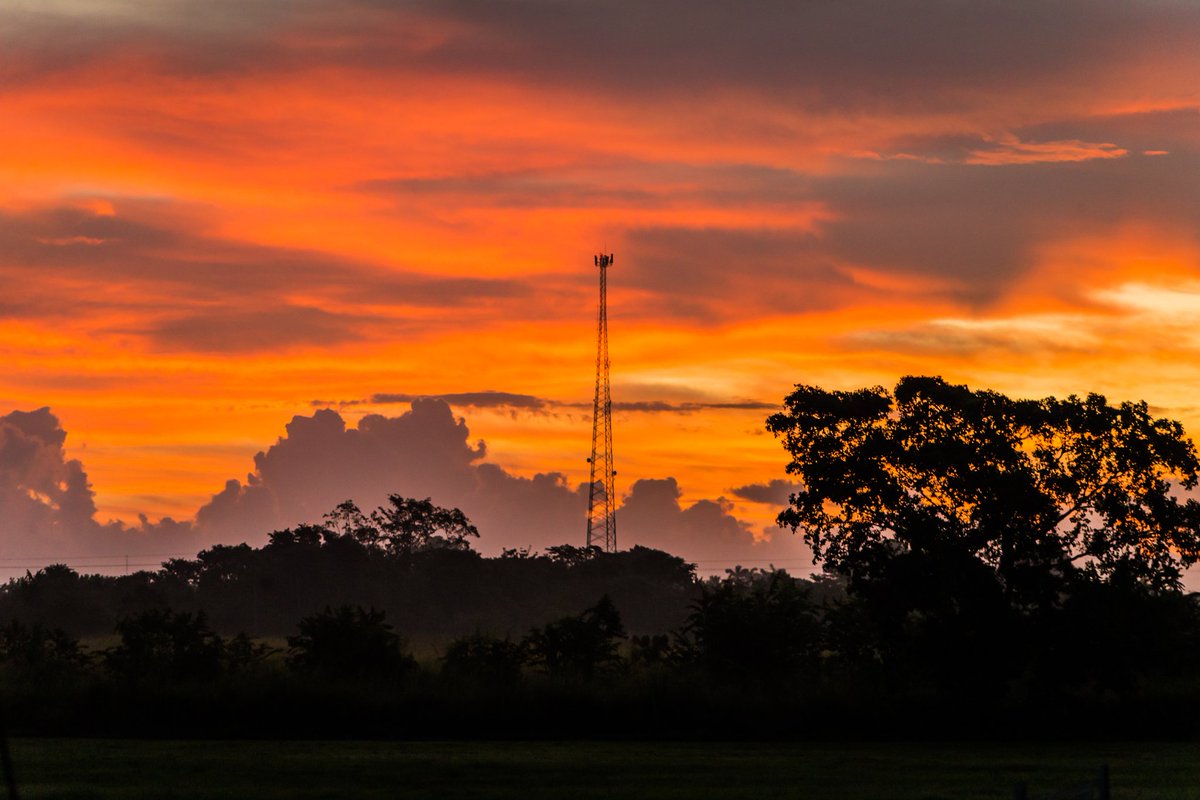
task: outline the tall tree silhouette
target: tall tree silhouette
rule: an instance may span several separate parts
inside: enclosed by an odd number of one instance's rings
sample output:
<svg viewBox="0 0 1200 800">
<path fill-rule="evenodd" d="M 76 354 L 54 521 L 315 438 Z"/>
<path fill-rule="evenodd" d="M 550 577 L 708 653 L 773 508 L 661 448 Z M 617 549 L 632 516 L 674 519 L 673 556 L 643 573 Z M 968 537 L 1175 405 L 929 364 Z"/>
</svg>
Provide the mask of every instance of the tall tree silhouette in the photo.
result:
<svg viewBox="0 0 1200 800">
<path fill-rule="evenodd" d="M 1194 488 L 1200 474 L 1196 451 L 1178 422 L 1152 417 L 1145 402 L 1109 405 L 1102 395 L 1019 401 L 992 391 L 973 391 L 935 377 L 905 377 L 892 393 L 881 387 L 835 392 L 801 384 L 785 401 L 785 410 L 768 418 L 767 428 L 781 438 L 792 459 L 788 469 L 802 484 L 779 517 L 780 524 L 801 531 L 819 561 L 857 581 L 879 575 L 896 557 L 915 556 L 954 572 L 971 563 L 987 567 L 1010 602 L 1029 605 L 1052 603 L 1065 581 L 1081 580 L 1108 581 L 1118 576 L 1155 589 L 1178 588 L 1182 569 L 1200 559 L 1200 503 L 1179 496 L 1174 487 Z"/>
</svg>

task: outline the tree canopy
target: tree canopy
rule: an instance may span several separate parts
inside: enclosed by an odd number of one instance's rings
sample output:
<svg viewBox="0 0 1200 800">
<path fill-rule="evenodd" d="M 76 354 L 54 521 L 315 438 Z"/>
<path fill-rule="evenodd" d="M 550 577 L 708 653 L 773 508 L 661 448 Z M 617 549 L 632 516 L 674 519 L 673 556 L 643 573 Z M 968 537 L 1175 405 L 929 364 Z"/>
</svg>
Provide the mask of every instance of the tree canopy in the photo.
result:
<svg viewBox="0 0 1200 800">
<path fill-rule="evenodd" d="M 899 555 L 989 569 L 1009 599 L 1042 602 L 1067 580 L 1125 581 L 1156 589 L 1178 588 L 1182 569 L 1200 560 L 1200 503 L 1186 495 L 1200 477 L 1196 450 L 1177 421 L 1154 417 L 1144 401 L 1110 405 L 1102 395 L 1025 400 L 951 384 L 938 377 L 904 377 L 891 392 L 882 387 L 837 392 L 800 384 L 785 401 L 785 410 L 768 418 L 766 427 L 781 439 L 792 460 L 787 469 L 801 483 L 777 521 L 803 534 L 818 560 L 834 571 L 866 580 Z"/>
</svg>

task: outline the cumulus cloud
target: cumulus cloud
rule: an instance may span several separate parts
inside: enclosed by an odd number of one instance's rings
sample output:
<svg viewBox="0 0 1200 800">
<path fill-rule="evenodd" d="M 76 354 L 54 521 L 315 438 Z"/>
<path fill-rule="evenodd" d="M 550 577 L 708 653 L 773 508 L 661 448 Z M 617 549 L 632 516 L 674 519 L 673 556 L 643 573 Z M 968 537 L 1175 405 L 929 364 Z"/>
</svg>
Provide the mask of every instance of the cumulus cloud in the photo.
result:
<svg viewBox="0 0 1200 800">
<path fill-rule="evenodd" d="M 788 505 L 790 496 L 801 488 L 799 484 L 782 479 L 774 479 L 766 483 L 754 483 L 730 489 L 731 493 L 738 497 L 752 502 L 782 507 Z"/>
<path fill-rule="evenodd" d="M 806 551 L 798 538 L 774 529 L 764 531 L 762 540 L 756 540 L 749 525 L 734 516 L 732 503 L 725 498 L 701 499 L 687 505 L 681 503 L 682 492 L 675 478 L 642 479 L 635 482 L 618 513 L 618 539 L 625 546 L 636 543 L 681 554 L 710 570 L 716 565 L 727 566 L 739 563 L 748 566 L 766 566 L 770 563 L 793 565 L 806 562 Z"/>
<path fill-rule="evenodd" d="M 540 548 L 583 541 L 587 495 L 585 483 L 572 486 L 561 473 L 516 476 L 487 459 L 485 443 L 471 441 L 465 419 L 455 417 L 444 398 L 417 398 L 401 416 L 368 415 L 350 428 L 336 411 L 325 409 L 291 419 L 279 440 L 254 458 L 254 470 L 243 480 L 231 479 L 198 510 L 194 521 L 140 519 L 138 526 L 97 522 L 94 497 L 81 461 L 64 456 L 66 433 L 48 408 L 0 416 L 0 506 L 5 513 L 0 544 L 0 571 L 62 559 L 81 568 L 121 568 L 120 557 L 146 555 L 135 566 L 154 566 L 145 558 L 187 555 L 213 543 L 264 542 L 269 531 L 321 519 L 338 504 L 350 498 L 367 511 L 383 503 L 392 492 L 463 509 L 481 530 L 480 551 L 493 555 L 508 547 Z M 637 480 L 618 509 L 619 543 L 624 547 L 640 545 L 665 549 L 713 569 L 738 563 L 764 564 L 771 560 L 794 559 L 798 551 L 788 539 L 756 542 L 747 524 L 735 517 L 731 502 L 721 497 L 681 504 L 682 491 L 674 478 Z M 111 555 L 119 560 L 101 565 L 94 558 Z"/>
<path fill-rule="evenodd" d="M 161 552 L 165 547 L 174 552 L 199 544 L 190 525 L 167 518 L 154 524 L 143 516 L 140 525 L 132 528 L 116 523 L 100 524 L 96 519 L 94 494 L 81 461 L 67 458 L 63 447 L 68 434 L 48 407 L 30 411 L 13 411 L 0 419 L 0 573 L 17 572 L 59 559 Z"/>
<path fill-rule="evenodd" d="M 243 481 L 232 480 L 197 513 L 196 525 L 204 535 L 221 540 L 260 539 L 269 530 L 317 520 L 347 498 L 368 509 L 383 503 L 389 493 L 432 498 L 435 503 L 462 508 L 481 530 L 480 550 L 494 554 L 507 547 L 543 548 L 555 544 L 579 542 L 583 538 L 587 485 L 571 486 L 561 473 L 542 473 L 528 478 L 514 475 L 487 460 L 483 442 L 472 443 L 465 420 L 454 416 L 445 398 L 422 397 L 412 400 L 411 409 L 395 418 L 369 414 L 351 429 L 337 412 L 325 408 L 309 416 L 296 416 L 286 427 L 286 435 L 255 457 L 255 470 Z M 634 483 L 618 512 L 619 539 L 623 547 L 638 544 L 666 549 L 690 559 L 733 564 L 740 559 L 758 560 L 763 551 L 746 525 L 732 514 L 732 504 L 723 498 L 700 500 L 683 507 L 675 478 L 640 480 Z"/>
<path fill-rule="evenodd" d="M 3 536 L 0 540 L 0 553 L 27 553 L 30 546 L 42 547 L 49 551 L 70 544 L 74 533 L 91 529 L 96 508 L 86 475 L 79 460 L 66 460 L 63 448 L 66 434 L 48 407 L 29 412 L 15 411 L 0 418 L 0 506 L 3 510 Z"/>
</svg>

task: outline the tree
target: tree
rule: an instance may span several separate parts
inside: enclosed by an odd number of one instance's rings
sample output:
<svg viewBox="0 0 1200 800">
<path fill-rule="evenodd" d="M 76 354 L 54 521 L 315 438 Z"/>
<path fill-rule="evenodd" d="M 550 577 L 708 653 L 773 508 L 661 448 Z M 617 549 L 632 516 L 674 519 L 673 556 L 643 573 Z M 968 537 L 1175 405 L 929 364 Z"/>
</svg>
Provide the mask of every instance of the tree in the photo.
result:
<svg viewBox="0 0 1200 800">
<path fill-rule="evenodd" d="M 1065 585 L 1074 580 L 1109 581 L 1118 577 L 1158 590 L 1178 588 L 1182 569 L 1200 560 L 1200 504 L 1178 491 L 1195 488 L 1200 472 L 1196 451 L 1177 421 L 1152 417 L 1145 402 L 1110 405 L 1102 395 L 1018 401 L 993 391 L 976 391 L 933 377 L 905 377 L 891 394 L 883 387 L 837 392 L 801 385 L 785 400 L 785 410 L 767 419 L 768 430 L 781 438 L 792 460 L 786 469 L 802 481 L 778 523 L 802 532 L 817 561 L 859 583 L 878 577 L 905 556 L 940 565 L 935 571 L 957 570 L 972 563 L 986 567 L 1009 602 L 1029 606 L 1053 603 Z"/>
<path fill-rule="evenodd" d="M 460 509 L 435 506 L 428 497 L 422 500 L 390 494 L 387 503 L 365 516 L 352 501 L 344 501 L 325 517 L 334 532 L 344 537 L 350 537 L 371 548 L 382 548 L 392 555 L 407 556 L 415 553 L 436 550 L 470 550 L 469 538 L 478 538 L 479 532 Z"/>
<path fill-rule="evenodd" d="M 224 641 L 209 628 L 205 614 L 177 613 L 167 609 L 158 609 L 122 619 L 115 628 L 121 639 L 121 644 L 104 652 L 106 664 L 111 671 L 125 678 L 137 680 L 204 681 L 214 679 L 223 671 Z"/>
<path fill-rule="evenodd" d="M 761 678 L 773 680 L 815 676 L 823 637 L 817 608 L 810 598 L 810 583 L 793 578 L 781 570 L 739 570 L 728 573 L 725 579 L 705 582 L 685 626 L 683 639 L 686 657 L 716 677 L 739 679 Z"/>
<path fill-rule="evenodd" d="M 78 641 L 60 629 L 49 629 L 37 624 L 26 625 L 17 620 L 13 620 L 8 624 L 0 628 L 0 667 L 6 668 L 18 678 L 29 681 L 50 681 L 73 677 L 83 670 L 89 660 L 87 656 L 81 649 Z"/>
<path fill-rule="evenodd" d="M 519 681 L 526 658 L 525 650 L 521 643 L 513 641 L 506 637 L 502 639 L 485 633 L 477 632 L 469 636 L 459 638 L 450 643 L 442 660 L 443 675 L 452 679 L 463 680 L 476 680 L 498 686 L 509 686 Z"/>
<path fill-rule="evenodd" d="M 404 651 L 404 642 L 385 621 L 385 612 L 374 609 L 366 610 L 358 606 L 343 605 L 302 619 L 298 624 L 299 635 L 287 637 L 290 664 L 299 670 L 316 674 L 328 679 L 396 679 L 416 666 L 414 659 Z"/>
<path fill-rule="evenodd" d="M 567 676 L 589 680 L 596 674 L 616 667 L 620 662 L 618 643 L 626 635 L 619 614 L 609 597 L 605 595 L 595 605 L 577 616 L 567 617 L 532 630 L 525 640 L 531 662 L 552 675 Z"/>
</svg>

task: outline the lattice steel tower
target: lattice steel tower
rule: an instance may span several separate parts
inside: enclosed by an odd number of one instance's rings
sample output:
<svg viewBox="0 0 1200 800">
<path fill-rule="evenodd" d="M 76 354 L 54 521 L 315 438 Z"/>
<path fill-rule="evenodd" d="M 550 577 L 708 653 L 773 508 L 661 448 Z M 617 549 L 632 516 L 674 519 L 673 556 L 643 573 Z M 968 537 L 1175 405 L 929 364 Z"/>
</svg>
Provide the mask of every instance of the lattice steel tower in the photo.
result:
<svg viewBox="0 0 1200 800">
<path fill-rule="evenodd" d="M 594 255 L 594 265 L 599 268 L 599 294 L 598 337 L 591 454 L 590 459 L 589 504 L 587 526 L 587 547 L 596 546 L 607 552 L 615 552 L 617 547 L 615 508 L 617 498 L 615 493 L 613 459 L 611 401 L 609 376 L 608 329 L 606 299 L 607 269 L 613 262 L 613 253 Z"/>
</svg>

